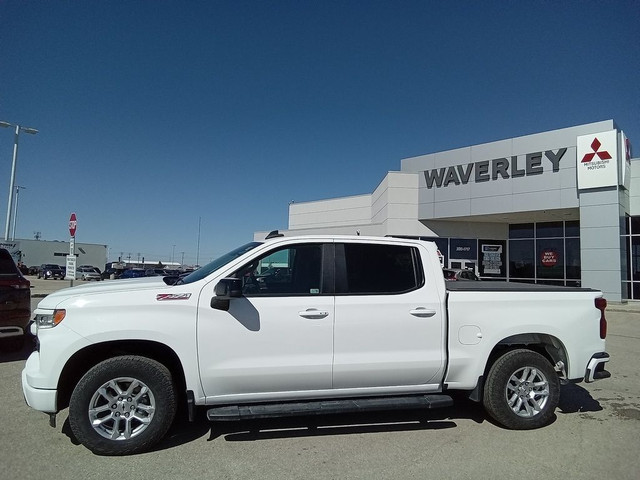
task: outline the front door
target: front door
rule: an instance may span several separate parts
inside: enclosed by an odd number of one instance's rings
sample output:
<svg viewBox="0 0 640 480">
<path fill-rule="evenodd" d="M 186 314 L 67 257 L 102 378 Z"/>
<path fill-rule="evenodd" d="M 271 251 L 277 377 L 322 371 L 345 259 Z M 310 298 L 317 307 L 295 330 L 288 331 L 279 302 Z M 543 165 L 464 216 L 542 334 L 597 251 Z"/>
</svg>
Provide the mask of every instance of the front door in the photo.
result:
<svg viewBox="0 0 640 480">
<path fill-rule="evenodd" d="M 332 292 L 326 295 L 322 275 L 323 244 L 300 244 L 277 249 L 249 262 L 230 275 L 242 279 L 244 296 L 230 300 L 228 312 L 210 307 L 214 284 L 206 285 L 201 295 L 198 318 L 198 345 L 201 379 L 205 394 L 208 398 L 224 396 L 230 401 L 245 399 L 268 399 L 270 392 L 296 392 L 331 388 L 331 375 L 333 344 L 334 299 Z"/>
</svg>

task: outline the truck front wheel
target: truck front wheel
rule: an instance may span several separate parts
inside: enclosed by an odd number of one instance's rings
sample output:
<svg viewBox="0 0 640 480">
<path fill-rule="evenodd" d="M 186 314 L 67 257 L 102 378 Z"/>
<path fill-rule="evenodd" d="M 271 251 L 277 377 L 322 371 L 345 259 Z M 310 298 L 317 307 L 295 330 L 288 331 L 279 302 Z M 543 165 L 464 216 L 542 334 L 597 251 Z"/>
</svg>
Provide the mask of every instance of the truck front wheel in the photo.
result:
<svg viewBox="0 0 640 480">
<path fill-rule="evenodd" d="M 558 377 L 550 362 L 543 356 L 530 350 L 518 349 L 507 352 L 496 360 L 489 371 L 485 385 L 483 402 L 486 410 L 493 419 L 506 428 L 521 430 L 539 428 L 549 423 L 559 402 L 560 390 L 560 385 Z"/>
<path fill-rule="evenodd" d="M 94 366 L 84 375 L 75 388 L 70 399 L 69 412 L 69 423 L 74 434 L 81 443 L 96 454 L 109 455 L 123 455 L 135 453 L 148 449 L 163 437 L 173 422 L 176 410 L 176 393 L 170 372 L 165 366 L 158 362 L 145 357 L 133 356 L 121 356 L 108 359 Z"/>
</svg>

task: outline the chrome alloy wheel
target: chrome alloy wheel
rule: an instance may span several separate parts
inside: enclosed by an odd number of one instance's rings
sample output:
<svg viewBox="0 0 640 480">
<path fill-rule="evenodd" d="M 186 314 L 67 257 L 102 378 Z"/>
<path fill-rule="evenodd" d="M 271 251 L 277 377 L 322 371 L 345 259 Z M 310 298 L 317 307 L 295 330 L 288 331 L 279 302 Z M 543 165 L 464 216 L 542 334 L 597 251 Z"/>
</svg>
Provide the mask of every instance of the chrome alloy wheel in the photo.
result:
<svg viewBox="0 0 640 480">
<path fill-rule="evenodd" d="M 531 418 L 540 413 L 544 408 L 548 400 L 550 394 L 549 383 L 544 373 L 537 369 L 532 367 L 523 367 L 514 372 L 510 377 L 507 383 L 505 392 L 507 402 L 512 411 L 520 417 Z"/>
<path fill-rule="evenodd" d="M 134 378 L 126 377 L 119 377 L 111 380 L 101 386 L 93 395 L 90 401 L 88 413 L 91 425 L 98 434 L 105 438 L 113 440 L 127 440 L 140 434 L 150 425 L 156 409 L 156 402 L 152 391 L 142 382 Z"/>
</svg>

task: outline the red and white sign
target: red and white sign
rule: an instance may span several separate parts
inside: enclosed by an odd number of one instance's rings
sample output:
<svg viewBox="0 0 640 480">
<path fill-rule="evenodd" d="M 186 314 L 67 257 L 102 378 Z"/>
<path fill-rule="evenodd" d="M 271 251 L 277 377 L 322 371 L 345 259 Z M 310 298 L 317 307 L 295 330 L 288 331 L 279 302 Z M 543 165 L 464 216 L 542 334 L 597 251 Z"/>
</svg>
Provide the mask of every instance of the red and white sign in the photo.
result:
<svg viewBox="0 0 640 480">
<path fill-rule="evenodd" d="M 75 237 L 77 226 L 77 221 L 76 214 L 72 212 L 69 221 L 69 229 L 70 235 L 71 237 Z"/>
<path fill-rule="evenodd" d="M 617 130 L 611 130 L 594 134 L 585 135 L 577 137 L 577 154 L 576 161 L 578 189 L 598 188 L 618 185 L 619 178 L 618 165 L 618 135 Z"/>
<path fill-rule="evenodd" d="M 556 265 L 558 261 L 558 255 L 556 251 L 552 250 L 543 250 L 540 256 L 540 260 L 543 266 L 548 267 L 552 267 Z"/>
</svg>

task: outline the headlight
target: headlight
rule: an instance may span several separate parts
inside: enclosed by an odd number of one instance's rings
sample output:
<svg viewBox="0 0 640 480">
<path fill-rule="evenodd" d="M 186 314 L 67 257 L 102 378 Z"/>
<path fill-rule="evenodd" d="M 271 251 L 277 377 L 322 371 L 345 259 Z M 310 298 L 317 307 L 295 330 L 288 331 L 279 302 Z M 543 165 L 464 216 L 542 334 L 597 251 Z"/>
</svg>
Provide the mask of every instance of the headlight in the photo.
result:
<svg viewBox="0 0 640 480">
<path fill-rule="evenodd" d="M 59 310 L 54 310 L 52 314 L 36 314 L 35 321 L 38 328 L 51 328 L 57 325 L 64 319 L 66 314 L 66 310 L 61 309 Z"/>
</svg>

